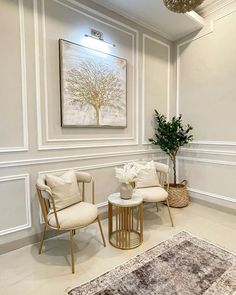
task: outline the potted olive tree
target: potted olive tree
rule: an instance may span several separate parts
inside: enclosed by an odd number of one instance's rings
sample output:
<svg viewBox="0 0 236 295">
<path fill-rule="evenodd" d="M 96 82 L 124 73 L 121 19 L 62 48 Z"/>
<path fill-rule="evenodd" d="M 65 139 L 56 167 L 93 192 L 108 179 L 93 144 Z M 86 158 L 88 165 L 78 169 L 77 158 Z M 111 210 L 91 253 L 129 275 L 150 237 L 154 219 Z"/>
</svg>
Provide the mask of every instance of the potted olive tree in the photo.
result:
<svg viewBox="0 0 236 295">
<path fill-rule="evenodd" d="M 154 145 L 158 145 L 169 157 L 172 162 L 173 166 L 173 183 L 170 184 L 169 191 L 169 202 L 172 207 L 183 207 L 188 205 L 189 201 L 187 193 L 186 184 L 186 180 L 181 183 L 177 183 L 176 174 L 176 159 L 179 148 L 187 144 L 193 140 L 193 136 L 191 133 L 192 127 L 188 124 L 185 126 L 182 121 L 182 117 L 180 114 L 178 117 L 174 116 L 169 122 L 166 117 L 155 110 L 154 116 L 155 120 L 155 133 L 154 138 L 150 138 L 149 141 Z"/>
</svg>

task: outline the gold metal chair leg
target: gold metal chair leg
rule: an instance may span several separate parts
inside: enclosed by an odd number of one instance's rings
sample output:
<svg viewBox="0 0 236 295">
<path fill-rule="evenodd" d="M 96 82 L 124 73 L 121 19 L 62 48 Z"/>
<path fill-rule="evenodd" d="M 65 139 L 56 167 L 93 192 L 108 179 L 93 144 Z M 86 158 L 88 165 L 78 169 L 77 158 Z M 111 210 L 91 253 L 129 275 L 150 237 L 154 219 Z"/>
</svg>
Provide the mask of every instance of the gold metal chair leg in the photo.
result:
<svg viewBox="0 0 236 295">
<path fill-rule="evenodd" d="M 97 219 L 99 226 L 102 238 L 104 246 L 105 248 L 106 246 L 105 237 L 104 236 L 101 224 L 99 216 L 98 215 Z"/>
<path fill-rule="evenodd" d="M 166 201 L 167 205 L 168 211 L 171 223 L 172 227 L 174 227 L 172 216 L 170 210 L 168 198 L 167 199 Z"/>
<path fill-rule="evenodd" d="M 42 252 L 43 243 L 45 238 L 45 236 L 47 225 L 45 224 L 42 236 L 42 238 L 40 243 L 39 252 L 37 253 L 41 254 Z"/>
<path fill-rule="evenodd" d="M 74 233 L 73 235 L 73 230 L 70 230 L 70 240 L 71 256 L 71 261 L 72 273 L 75 273 L 75 267 L 74 256 L 73 241 L 73 237 Z"/>
</svg>

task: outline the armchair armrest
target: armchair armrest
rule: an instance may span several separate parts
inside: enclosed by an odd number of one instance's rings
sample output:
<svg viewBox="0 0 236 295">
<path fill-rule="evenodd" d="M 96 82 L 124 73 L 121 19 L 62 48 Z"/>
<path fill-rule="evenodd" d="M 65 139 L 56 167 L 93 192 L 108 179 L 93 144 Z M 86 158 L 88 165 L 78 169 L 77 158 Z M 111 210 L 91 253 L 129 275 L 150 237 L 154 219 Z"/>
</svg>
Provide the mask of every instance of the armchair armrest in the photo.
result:
<svg viewBox="0 0 236 295">
<path fill-rule="evenodd" d="M 75 172 L 77 179 L 78 182 L 82 182 L 82 198 L 84 202 L 84 195 L 85 187 L 85 183 L 92 183 L 92 203 L 95 204 L 95 186 L 93 176 L 92 178 L 91 174 L 84 172 Z"/>
<path fill-rule="evenodd" d="M 75 172 L 77 179 L 78 182 L 90 183 L 91 182 L 92 178 L 91 174 L 84 172 Z"/>
<path fill-rule="evenodd" d="M 169 166 L 165 164 L 157 162 L 155 162 L 155 166 L 157 171 L 160 172 L 167 174 L 169 174 L 170 170 Z"/>
<path fill-rule="evenodd" d="M 165 179 L 163 185 L 162 183 L 163 187 L 166 186 L 166 188 L 165 188 L 168 193 L 169 189 L 169 181 L 170 169 L 168 165 L 158 162 L 155 162 L 156 171 L 160 173 L 161 175 L 165 175 Z"/>
<path fill-rule="evenodd" d="M 53 199 L 51 188 L 45 184 L 45 179 L 40 177 L 37 180 L 36 184 L 36 188 L 38 193 L 39 200 L 41 207 L 42 212 L 44 217 L 45 222 L 48 223 L 48 216 L 49 212 L 46 203 L 51 204 L 51 206 L 52 212 L 55 216 L 57 227 L 59 230 L 60 226 L 55 205 L 54 198 Z M 47 203 L 46 201 L 47 199 Z"/>
<path fill-rule="evenodd" d="M 51 195 L 52 197 L 52 192 L 50 187 L 46 185 L 44 179 L 40 177 L 37 180 L 36 184 L 37 190 L 38 188 L 41 192 L 43 197 L 47 199 L 50 199 Z M 48 194 L 43 193 L 45 192 Z"/>
</svg>

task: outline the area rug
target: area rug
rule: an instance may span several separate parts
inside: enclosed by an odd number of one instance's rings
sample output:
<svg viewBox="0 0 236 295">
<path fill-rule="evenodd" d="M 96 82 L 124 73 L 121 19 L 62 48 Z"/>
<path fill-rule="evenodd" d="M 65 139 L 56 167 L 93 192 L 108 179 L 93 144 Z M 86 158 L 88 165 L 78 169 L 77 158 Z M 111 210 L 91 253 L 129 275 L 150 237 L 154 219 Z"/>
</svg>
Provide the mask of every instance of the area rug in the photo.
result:
<svg viewBox="0 0 236 295">
<path fill-rule="evenodd" d="M 108 272 L 91 281 L 77 287 L 72 288 L 68 292 L 69 295 L 150 295 L 156 294 L 167 295 L 198 295 L 202 294 L 207 295 L 229 295 L 236 294 L 236 256 L 210 243 L 185 232 L 182 232 L 163 242 Z"/>
</svg>

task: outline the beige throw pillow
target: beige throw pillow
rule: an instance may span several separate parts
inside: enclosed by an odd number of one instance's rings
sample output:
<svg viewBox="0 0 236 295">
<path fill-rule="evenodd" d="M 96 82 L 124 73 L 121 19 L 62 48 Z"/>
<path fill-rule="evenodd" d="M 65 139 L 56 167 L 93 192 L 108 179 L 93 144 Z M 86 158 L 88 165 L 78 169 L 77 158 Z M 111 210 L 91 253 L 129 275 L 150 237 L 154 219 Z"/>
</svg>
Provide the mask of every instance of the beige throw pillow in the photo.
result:
<svg viewBox="0 0 236 295">
<path fill-rule="evenodd" d="M 143 165 L 143 164 L 136 163 L 136 167 L 138 171 L 137 177 L 135 179 L 135 187 L 138 188 L 155 187 L 160 185 L 159 179 L 157 174 L 156 171 L 155 163 L 152 161 L 150 161 Z"/>
<path fill-rule="evenodd" d="M 82 200 L 78 185 L 76 176 L 75 172 L 71 170 L 67 172 L 60 176 L 53 175 L 48 173 L 45 177 L 47 185 L 51 188 L 52 194 L 52 195 L 54 199 L 56 210 L 60 210 L 64 208 L 74 204 L 81 201 Z M 51 203 L 51 207 L 52 209 L 52 205 Z"/>
</svg>

